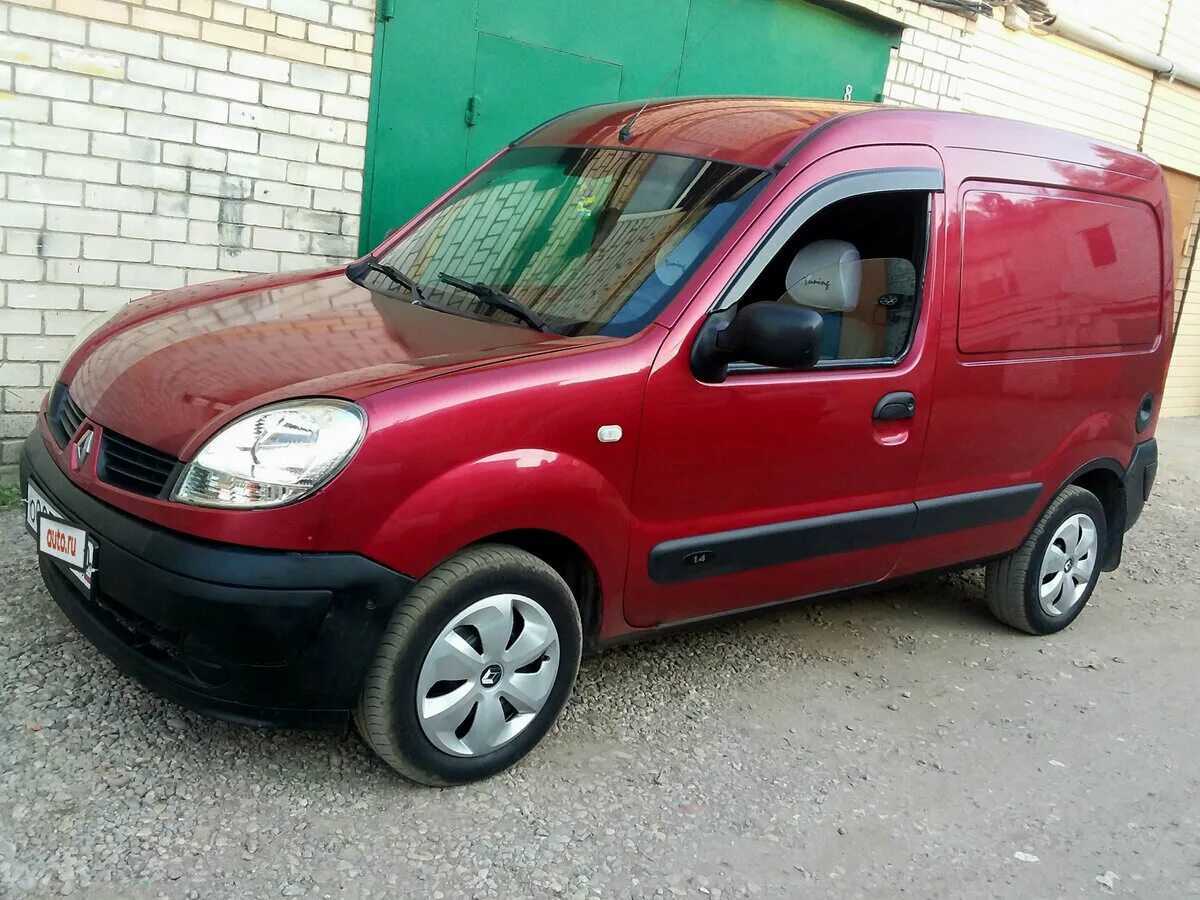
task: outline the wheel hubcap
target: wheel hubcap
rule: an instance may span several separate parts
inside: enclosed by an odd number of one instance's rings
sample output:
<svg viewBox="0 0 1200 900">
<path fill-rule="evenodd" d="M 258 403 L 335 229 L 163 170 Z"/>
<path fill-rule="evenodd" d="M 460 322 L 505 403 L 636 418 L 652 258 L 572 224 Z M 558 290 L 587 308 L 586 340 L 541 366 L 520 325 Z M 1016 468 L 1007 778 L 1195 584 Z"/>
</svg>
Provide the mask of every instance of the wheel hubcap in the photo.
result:
<svg viewBox="0 0 1200 900">
<path fill-rule="evenodd" d="M 1081 603 L 1087 591 L 1098 558 L 1098 540 L 1095 524 L 1088 515 L 1080 513 L 1069 517 L 1056 531 L 1045 552 L 1040 571 L 1039 597 L 1041 608 L 1047 615 L 1055 617 L 1069 613 Z"/>
<path fill-rule="evenodd" d="M 455 616 L 432 643 L 419 673 L 416 702 L 418 719 L 427 738 L 442 751 L 460 757 L 478 756 L 498 749 L 521 733 L 541 710 L 555 684 L 560 656 L 558 633 L 546 609 L 530 598 L 515 594 L 499 594 L 479 600 Z"/>
</svg>

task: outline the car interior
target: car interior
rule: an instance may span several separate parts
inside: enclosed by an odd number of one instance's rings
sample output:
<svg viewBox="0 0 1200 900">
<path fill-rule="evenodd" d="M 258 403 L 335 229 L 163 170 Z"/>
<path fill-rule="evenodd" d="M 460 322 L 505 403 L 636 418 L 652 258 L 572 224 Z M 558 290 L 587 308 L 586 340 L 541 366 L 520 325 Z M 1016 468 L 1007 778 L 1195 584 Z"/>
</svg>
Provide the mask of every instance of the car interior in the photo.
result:
<svg viewBox="0 0 1200 900">
<path fill-rule="evenodd" d="M 892 359 L 902 356 L 908 344 L 916 313 L 928 232 L 928 194 L 921 192 L 895 192 L 860 195 L 831 204 L 806 221 L 768 264 L 742 300 L 742 304 L 767 300 L 803 305 L 820 312 L 824 325 L 820 358 L 822 362 Z"/>
</svg>

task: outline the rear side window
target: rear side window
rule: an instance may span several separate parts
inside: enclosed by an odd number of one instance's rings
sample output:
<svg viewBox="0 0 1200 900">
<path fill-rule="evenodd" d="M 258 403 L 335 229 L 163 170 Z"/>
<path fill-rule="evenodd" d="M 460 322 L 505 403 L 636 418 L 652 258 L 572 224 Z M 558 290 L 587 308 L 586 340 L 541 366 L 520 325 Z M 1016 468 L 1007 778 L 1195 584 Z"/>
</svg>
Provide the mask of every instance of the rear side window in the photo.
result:
<svg viewBox="0 0 1200 900">
<path fill-rule="evenodd" d="M 1023 193 L 1010 190 L 971 190 L 963 195 L 962 265 L 957 346 L 963 353 L 988 353 L 1143 345 L 1152 343 L 1160 331 L 1162 294 L 1161 234 L 1154 213 L 1145 205 L 1072 196 Z"/>
</svg>

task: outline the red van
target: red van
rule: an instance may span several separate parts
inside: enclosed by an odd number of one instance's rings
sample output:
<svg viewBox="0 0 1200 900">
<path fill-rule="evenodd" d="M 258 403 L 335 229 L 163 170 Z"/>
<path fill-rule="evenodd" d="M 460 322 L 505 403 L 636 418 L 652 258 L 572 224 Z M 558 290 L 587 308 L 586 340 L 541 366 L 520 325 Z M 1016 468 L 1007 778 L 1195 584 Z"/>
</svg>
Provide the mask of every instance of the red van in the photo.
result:
<svg viewBox="0 0 1200 900">
<path fill-rule="evenodd" d="M 566 113 L 516 140 L 367 256 L 347 268 L 249 277 L 175 290 L 129 304 L 85 337 L 66 360 L 22 456 L 22 482 L 46 586 L 76 626 L 123 670 L 172 700 L 223 719 L 254 724 L 343 728 L 350 717 L 383 760 L 415 780 L 443 785 L 488 776 L 516 762 L 546 734 L 570 694 L 582 651 L 733 613 L 950 567 L 986 565 L 988 603 L 1001 622 L 1038 635 L 1059 631 L 1080 614 L 1101 573 L 1119 565 L 1124 532 L 1136 521 L 1155 479 L 1158 406 L 1168 362 L 1172 265 L 1163 173 L 1145 157 L 1051 129 L 967 115 L 804 100 L 705 97 L 607 105 Z"/>
</svg>

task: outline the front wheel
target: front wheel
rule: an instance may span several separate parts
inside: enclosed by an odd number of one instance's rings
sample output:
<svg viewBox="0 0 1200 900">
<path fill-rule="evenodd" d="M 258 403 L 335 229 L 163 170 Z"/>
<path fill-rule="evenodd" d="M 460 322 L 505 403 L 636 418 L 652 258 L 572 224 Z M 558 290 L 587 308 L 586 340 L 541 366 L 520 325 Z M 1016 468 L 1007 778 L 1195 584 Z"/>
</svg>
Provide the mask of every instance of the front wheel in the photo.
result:
<svg viewBox="0 0 1200 900">
<path fill-rule="evenodd" d="M 1099 578 L 1106 539 L 1106 519 L 1102 505 L 1093 493 L 1072 484 L 1065 488 L 1052 502 L 1022 546 L 1012 554 L 988 565 L 985 578 L 987 605 L 999 620 L 1015 628 L 1034 634 L 1050 634 L 1066 628 L 1081 612 L 1090 597 Z"/>
<path fill-rule="evenodd" d="M 362 737 L 382 759 L 406 777 L 430 785 L 456 784 L 488 777 L 514 764 L 537 744 L 553 724 L 571 692 L 578 669 L 583 633 L 577 604 L 564 580 L 544 561 L 515 547 L 496 544 L 475 546 L 446 561 L 426 576 L 394 613 L 370 669 L 354 717 Z"/>
</svg>

